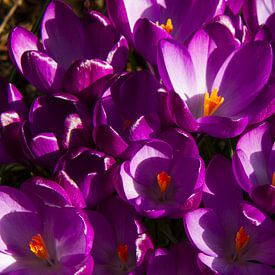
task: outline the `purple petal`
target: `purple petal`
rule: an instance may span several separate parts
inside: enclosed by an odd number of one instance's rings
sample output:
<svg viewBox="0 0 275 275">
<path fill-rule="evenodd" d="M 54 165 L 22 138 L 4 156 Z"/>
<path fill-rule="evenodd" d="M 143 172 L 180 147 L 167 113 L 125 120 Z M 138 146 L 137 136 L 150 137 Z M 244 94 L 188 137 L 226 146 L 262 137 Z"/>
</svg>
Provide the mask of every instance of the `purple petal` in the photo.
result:
<svg viewBox="0 0 275 275">
<path fill-rule="evenodd" d="M 24 76 L 35 86 L 40 90 L 44 92 L 52 92 L 60 90 L 62 86 L 62 81 L 64 72 L 54 60 L 49 56 L 41 52 L 37 51 L 26 51 L 22 56 L 22 68 Z"/>
<path fill-rule="evenodd" d="M 158 69 L 161 77 L 164 83 L 168 89 L 174 89 L 180 96 L 183 100 L 193 96 L 197 93 L 196 78 L 193 63 L 190 55 L 188 51 L 185 47 L 174 41 L 170 40 L 164 40 L 159 43 L 158 64 Z"/>
<path fill-rule="evenodd" d="M 41 35 L 43 44 L 47 53 L 59 64 L 65 69 L 69 67 L 73 61 L 83 58 L 83 45 L 85 35 L 80 18 L 76 16 L 71 7 L 64 2 L 57 0 L 53 0 L 48 6 L 44 14 L 41 25 Z"/>
<path fill-rule="evenodd" d="M 230 161 L 221 155 L 216 155 L 211 161 L 207 169 L 206 174 L 206 183 L 203 196 L 203 200 L 206 207 L 208 207 L 212 209 L 221 216 L 225 215 L 229 210 L 231 216 L 233 211 L 239 211 L 239 203 L 242 199 L 242 191 L 236 181 L 232 170 L 232 166 Z"/>
<path fill-rule="evenodd" d="M 197 92 L 203 93 L 207 91 L 208 90 L 206 84 L 206 75 L 207 65 L 209 57 L 216 47 L 215 43 L 204 30 L 199 30 L 201 31 L 196 32 L 189 44 L 188 46 L 188 50 L 192 60 L 194 68 L 196 79 L 196 86 L 197 90 L 192 92 L 194 93 L 198 93 Z"/>
<path fill-rule="evenodd" d="M 246 107 L 254 100 L 268 80 L 272 66 L 272 53 L 270 45 L 268 43 L 261 41 L 254 42 L 248 43 L 238 50 L 234 55 L 228 64 L 223 74 L 221 84 L 214 80 L 213 88 L 217 88 L 219 91 L 219 95 L 224 96 L 224 102 L 216 112 L 215 115 L 231 116 L 241 111 Z"/>
<path fill-rule="evenodd" d="M 246 117 L 237 119 L 233 119 L 226 117 L 210 116 L 206 116 L 198 119 L 197 120 L 199 127 L 199 131 L 204 132 L 214 137 L 223 138 L 229 138 L 234 137 L 242 133 L 245 129 L 248 123 L 248 118 Z"/>
<path fill-rule="evenodd" d="M 42 46 L 38 39 L 34 34 L 27 30 L 21 27 L 16 27 L 11 31 L 9 39 L 9 54 L 13 63 L 22 74 L 23 74 L 22 65 L 22 55 L 27 51 L 33 50 L 37 51 L 42 50 Z"/>
<path fill-rule="evenodd" d="M 220 224 L 218 217 L 213 210 L 209 209 L 198 209 L 187 213 L 184 218 L 184 223 L 187 234 L 190 240 L 194 243 L 197 248 L 203 252 L 208 255 L 217 257 L 219 255 L 224 255 L 224 240 L 225 236 L 224 232 Z"/>
<path fill-rule="evenodd" d="M 237 145 L 237 149 L 236 153 L 240 160 L 245 173 L 253 185 L 267 184 L 271 184 L 270 178 L 268 174 L 268 170 L 267 168 L 269 159 L 273 144 L 273 139 L 270 132 L 269 125 L 267 124 L 262 124 L 254 129 L 248 132 L 241 137 Z M 239 152 L 242 151 L 243 153 Z"/>
<path fill-rule="evenodd" d="M 136 23 L 134 29 L 134 39 L 135 47 L 140 54 L 147 60 L 152 64 L 156 65 L 157 61 L 157 47 L 160 40 L 165 39 L 172 38 L 170 34 L 166 31 L 159 27 L 154 23 L 146 18 L 142 19 L 139 19 Z"/>
<path fill-rule="evenodd" d="M 78 60 L 73 63 L 68 69 L 65 74 L 63 81 L 63 85 L 65 92 L 72 93 L 77 95 L 81 95 L 81 93 L 88 93 L 93 95 L 93 97 L 99 95 L 96 93 L 97 89 L 103 90 L 106 85 L 103 81 L 106 81 L 106 77 L 111 75 L 113 73 L 113 69 L 111 65 L 104 61 L 91 59 L 92 60 Z M 101 81 L 101 87 L 94 87 Z"/>
</svg>

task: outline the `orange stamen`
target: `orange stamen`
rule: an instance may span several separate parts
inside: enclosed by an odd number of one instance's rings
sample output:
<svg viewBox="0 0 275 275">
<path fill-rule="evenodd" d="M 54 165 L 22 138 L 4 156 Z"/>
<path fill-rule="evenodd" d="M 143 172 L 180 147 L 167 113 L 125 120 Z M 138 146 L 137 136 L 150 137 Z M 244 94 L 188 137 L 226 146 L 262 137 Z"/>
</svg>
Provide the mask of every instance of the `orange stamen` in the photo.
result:
<svg viewBox="0 0 275 275">
<path fill-rule="evenodd" d="M 239 230 L 236 234 L 235 241 L 235 247 L 238 252 L 239 252 L 246 247 L 249 241 L 250 237 L 246 232 L 244 228 L 243 227 L 242 225 Z"/>
<path fill-rule="evenodd" d="M 119 244 L 117 248 L 117 253 L 120 261 L 125 264 L 126 262 L 127 264 L 128 258 L 128 245 L 124 244 Z"/>
<path fill-rule="evenodd" d="M 41 235 L 39 234 L 32 236 L 31 242 L 30 240 L 29 243 L 29 248 L 31 251 L 33 253 L 39 258 L 43 260 L 49 260 L 49 254 L 43 239 Z"/>
<path fill-rule="evenodd" d="M 157 174 L 157 180 L 161 193 L 165 193 L 167 190 L 171 182 L 171 176 L 165 172 L 161 172 Z"/>
<path fill-rule="evenodd" d="M 218 96 L 218 91 L 217 89 L 213 89 L 213 90 L 210 95 L 210 97 L 208 92 L 205 93 L 204 98 L 204 116 L 209 116 L 213 114 L 213 113 L 217 111 L 217 110 L 221 105 L 224 101 L 224 98 L 220 96 Z"/>
<path fill-rule="evenodd" d="M 165 30 L 165 31 L 169 33 L 172 32 L 173 28 L 173 26 L 172 21 L 169 17 L 166 22 L 166 24 L 161 24 L 160 26 L 158 20 L 156 23 L 157 27 L 158 26 Z"/>
<path fill-rule="evenodd" d="M 274 186 L 275 188 L 275 172 L 273 172 L 272 177 L 272 186 Z"/>
</svg>

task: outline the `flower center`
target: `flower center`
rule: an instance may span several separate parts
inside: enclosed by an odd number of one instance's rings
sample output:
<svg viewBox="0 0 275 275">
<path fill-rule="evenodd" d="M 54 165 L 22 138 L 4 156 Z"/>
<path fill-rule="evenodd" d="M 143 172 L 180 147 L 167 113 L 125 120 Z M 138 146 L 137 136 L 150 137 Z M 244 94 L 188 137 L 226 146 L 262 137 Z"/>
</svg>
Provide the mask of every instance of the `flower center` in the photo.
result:
<svg viewBox="0 0 275 275">
<path fill-rule="evenodd" d="M 158 26 L 165 30 L 165 31 L 169 33 L 172 32 L 173 28 L 173 26 L 171 18 L 168 18 L 166 22 L 166 24 L 161 24 L 160 26 L 158 20 L 156 23 L 157 27 Z"/>
<path fill-rule="evenodd" d="M 275 187 L 275 172 L 273 172 L 272 177 L 272 184 L 271 185 Z"/>
<path fill-rule="evenodd" d="M 35 254 L 38 258 L 49 261 L 49 254 L 47 248 L 41 235 L 39 234 L 36 235 L 35 234 L 29 242 L 29 248 L 31 252 Z"/>
<path fill-rule="evenodd" d="M 117 248 L 117 254 L 120 261 L 120 262 L 124 264 L 127 263 L 128 259 L 128 245 L 124 244 L 119 244 Z"/>
<path fill-rule="evenodd" d="M 161 172 L 157 174 L 157 182 L 160 189 L 161 193 L 165 193 L 167 190 L 171 182 L 171 177 L 168 173 L 164 172 Z"/>
<path fill-rule="evenodd" d="M 217 111 L 217 110 L 221 105 L 224 101 L 224 98 L 220 96 L 218 96 L 218 91 L 217 89 L 213 89 L 213 90 L 210 95 L 210 97 L 208 92 L 205 93 L 204 98 L 204 116 L 209 116 L 213 114 L 213 113 Z"/>
<path fill-rule="evenodd" d="M 247 245 L 250 239 L 250 237 L 246 232 L 243 226 L 241 226 L 239 230 L 236 234 L 235 241 L 235 247 L 237 252 L 239 252 L 244 249 Z"/>
</svg>

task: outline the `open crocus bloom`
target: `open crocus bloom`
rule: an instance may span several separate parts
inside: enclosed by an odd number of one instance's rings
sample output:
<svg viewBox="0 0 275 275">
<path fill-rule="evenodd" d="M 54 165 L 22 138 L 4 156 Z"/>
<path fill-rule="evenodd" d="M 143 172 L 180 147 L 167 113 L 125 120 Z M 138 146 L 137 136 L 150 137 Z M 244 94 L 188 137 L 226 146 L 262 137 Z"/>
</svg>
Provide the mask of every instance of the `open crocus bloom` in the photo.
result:
<svg viewBox="0 0 275 275">
<path fill-rule="evenodd" d="M 177 147 L 176 151 L 168 142 L 155 139 L 149 141 L 132 157 L 130 161 L 125 161 L 121 166 L 120 173 L 122 180 L 122 187 L 118 189 L 120 196 L 126 200 L 135 207 L 137 211 L 146 216 L 151 218 L 166 217 L 180 217 L 185 212 L 191 209 L 198 207 L 201 199 L 201 192 L 204 175 L 204 163 L 198 154 L 192 154 L 183 148 Z M 172 144 L 175 139 L 171 139 Z"/>
<path fill-rule="evenodd" d="M 142 270 L 146 260 L 146 253 L 154 248 L 148 235 L 144 233 L 144 229 L 140 221 L 141 217 L 135 212 L 133 208 L 123 201 L 114 197 L 101 204 L 96 211 L 87 211 L 87 213 L 93 226 L 95 234 L 94 242 L 91 254 L 92 254 L 94 261 L 94 275 L 111 274 L 123 275 L 130 274 L 142 274 L 146 270 Z"/>
<path fill-rule="evenodd" d="M 242 201 L 242 192 L 234 178 L 230 161 L 221 156 L 217 156 L 212 160 L 207 169 L 206 174 L 206 184 L 203 196 L 205 208 L 198 209 L 187 213 L 184 218 L 185 228 L 190 239 L 201 252 L 198 256 L 201 262 L 215 272 L 222 275 L 237 274 L 274 274 L 274 270 L 272 266 L 275 260 L 274 245 L 275 245 L 274 224 L 269 217 L 249 203 Z"/>
<path fill-rule="evenodd" d="M 184 1 L 180 0 L 160 0 L 156 1 L 152 0 L 141 0 L 137 1 L 127 0 L 109 0 L 107 3 L 109 17 L 116 27 L 139 52 L 151 63 L 156 64 L 157 50 L 158 42 L 162 39 L 172 37 L 181 42 L 185 41 L 194 32 L 213 17 L 216 11 L 218 13 L 222 11 L 222 5 L 218 4 L 219 0 L 209 0 L 206 2 L 203 0 L 197 0 L 193 1 L 187 0 Z"/>
<path fill-rule="evenodd" d="M 0 270 L 1 274 L 47 274 L 51 275 L 58 274 L 74 274 L 82 270 L 86 270 L 92 272 L 92 260 L 89 254 L 92 246 L 93 236 L 92 228 L 83 215 L 75 209 L 71 207 L 60 207 L 44 205 L 43 209 L 41 203 L 38 208 L 36 203 L 32 201 L 31 197 L 26 196 L 23 192 L 9 187 L 0 187 Z"/>
<path fill-rule="evenodd" d="M 269 123 L 264 123 L 246 133 L 239 139 L 233 159 L 233 164 L 235 176 L 239 184 L 251 197 L 259 206 L 273 213 L 275 212 L 275 154 L 274 137 L 271 131 Z"/>
<path fill-rule="evenodd" d="M 167 94 L 168 106 L 170 111 L 170 115 L 175 123 L 182 128 L 187 130 L 203 132 L 216 137 L 224 138 L 233 137 L 241 133 L 245 128 L 249 121 L 254 108 L 257 104 L 257 100 L 261 101 L 265 99 L 262 89 L 267 82 L 271 71 L 272 63 L 272 51 L 271 47 L 267 42 L 259 41 L 248 43 L 240 48 L 232 52 L 232 48 L 224 47 L 217 47 L 212 39 L 202 29 L 194 35 L 187 48 L 171 40 L 165 40 L 161 41 L 159 49 L 158 66 L 159 71 L 164 83 L 169 90 L 174 90 Z"/>
<path fill-rule="evenodd" d="M 105 77 L 117 71 L 123 70 L 127 60 L 128 52 L 126 39 L 121 37 L 115 30 L 110 23 L 107 18 L 98 12 L 93 11 L 86 14 L 81 20 L 64 1 L 58 0 L 52 0 L 46 10 L 42 21 L 41 30 L 41 43 L 36 36 L 27 30 L 21 27 L 17 27 L 10 33 L 9 48 L 10 56 L 14 64 L 24 77 L 40 90 L 47 93 L 58 92 L 63 89 L 70 93 L 79 94 L 88 92 L 97 95 L 94 89 L 100 79 Z"/>
</svg>

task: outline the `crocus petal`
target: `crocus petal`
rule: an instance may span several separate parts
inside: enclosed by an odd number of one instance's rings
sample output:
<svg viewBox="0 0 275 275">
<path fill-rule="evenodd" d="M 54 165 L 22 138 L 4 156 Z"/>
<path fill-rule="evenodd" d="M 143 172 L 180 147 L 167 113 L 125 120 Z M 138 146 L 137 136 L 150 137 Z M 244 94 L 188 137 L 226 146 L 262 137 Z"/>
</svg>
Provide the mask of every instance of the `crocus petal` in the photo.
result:
<svg viewBox="0 0 275 275">
<path fill-rule="evenodd" d="M 159 43 L 158 62 L 158 69 L 161 77 L 165 85 L 169 89 L 174 89 L 180 96 L 183 100 L 193 96 L 197 93 L 196 78 L 193 63 L 190 55 L 188 51 L 185 47 L 178 43 L 174 41 L 170 40 L 164 40 Z"/>
<path fill-rule="evenodd" d="M 37 202 L 41 204 L 42 201 L 44 203 L 43 204 L 55 206 L 58 205 L 62 207 L 69 206 L 71 205 L 70 199 L 67 193 L 66 192 L 60 185 L 53 181 L 40 177 L 32 177 L 23 183 L 20 187 L 20 189 L 34 200 L 37 198 Z"/>
<path fill-rule="evenodd" d="M 66 72 L 63 81 L 63 86 L 66 92 L 81 95 L 82 91 L 90 94 L 92 93 L 94 97 L 98 95 L 97 90 L 98 89 L 99 91 L 104 90 L 104 88 L 107 84 L 102 82 L 104 81 L 106 82 L 106 76 L 113 74 L 113 69 L 111 65 L 104 61 L 91 59 L 92 60 L 78 60 L 71 65 Z M 96 90 L 92 88 L 101 81 L 103 87 L 99 87 L 98 86 Z"/>
<path fill-rule="evenodd" d="M 22 74 L 24 74 L 22 68 L 22 56 L 24 52 L 28 51 L 33 50 L 37 51 L 42 50 L 42 46 L 38 39 L 34 34 L 27 30 L 21 27 L 16 27 L 11 31 L 9 39 L 9 54 L 13 63 Z"/>
<path fill-rule="evenodd" d="M 254 129 L 248 132 L 241 137 L 237 145 L 237 151 L 239 156 L 242 163 L 243 168 L 246 173 L 248 178 L 254 185 L 265 184 L 271 184 L 268 173 L 267 167 L 271 150 L 273 145 L 273 139 L 270 132 L 268 124 L 262 124 Z M 243 157 L 239 150 L 240 150 L 245 153 Z"/>
<path fill-rule="evenodd" d="M 188 47 L 189 54 L 191 55 L 192 61 L 194 66 L 195 76 L 196 74 L 197 91 L 192 91 L 195 92 L 199 92 L 203 93 L 209 91 L 207 90 L 206 81 L 206 73 L 207 65 L 209 57 L 213 51 L 216 47 L 215 43 L 204 30 L 199 30 L 201 31 L 196 32 L 189 44 Z"/>
<path fill-rule="evenodd" d="M 123 191 L 121 190 L 123 193 L 122 195 L 129 200 L 135 199 L 135 198 L 139 197 L 139 193 L 137 191 L 135 187 L 135 183 L 134 179 L 130 176 L 129 162 L 125 161 L 121 166 L 120 173 L 120 175 L 122 179 L 122 185 Z"/>
<path fill-rule="evenodd" d="M 62 86 L 62 80 L 64 72 L 54 60 L 49 56 L 41 52 L 37 51 L 26 51 L 22 56 L 22 68 L 24 76 L 36 87 L 41 91 L 46 92 L 52 92 L 60 90 Z"/>
<path fill-rule="evenodd" d="M 257 186 L 252 190 L 251 195 L 252 200 L 266 211 L 268 212 L 275 213 L 275 188 L 272 186 L 267 184 L 265 185 Z"/>
<path fill-rule="evenodd" d="M 204 132 L 212 136 L 220 138 L 227 138 L 234 137 L 242 133 L 246 127 L 248 123 L 248 118 L 231 119 L 226 117 L 211 116 L 208 116 L 197 119 L 197 120 L 199 127 L 199 131 Z"/>
<path fill-rule="evenodd" d="M 86 211 L 87 214 L 92 225 L 93 225 L 95 238 L 94 241 L 93 245 L 92 252 L 91 252 L 95 262 L 95 272 L 97 269 L 97 264 L 101 264 L 110 260 L 109 257 L 109 253 L 114 250 L 116 249 L 115 237 L 114 232 L 111 226 L 106 217 L 100 213 L 99 213 L 95 211 Z"/>
<path fill-rule="evenodd" d="M 57 176 L 58 182 L 60 182 L 70 198 L 70 200 L 75 207 L 78 208 L 85 208 L 86 206 L 86 204 L 83 195 L 81 191 L 75 182 L 67 175 L 65 171 L 61 171 Z"/>
<path fill-rule="evenodd" d="M 148 18 L 154 17 L 157 21 L 157 16 L 152 16 L 156 13 L 159 13 L 158 5 L 151 0 L 147 0 L 135 1 L 135 2 L 127 0 L 111 0 L 107 2 L 108 14 L 110 19 L 116 27 L 118 31 L 124 35 L 132 44 L 133 42 L 133 37 L 132 35 L 135 23 L 139 18 L 146 17 L 150 17 Z M 154 8 L 151 7 L 154 6 Z"/>
<path fill-rule="evenodd" d="M 231 116 L 241 111 L 246 107 L 254 100 L 268 80 L 272 66 L 272 51 L 271 47 L 268 43 L 261 41 L 257 41 L 248 43 L 235 53 L 224 71 L 221 83 L 214 81 L 213 88 L 217 88 L 219 91 L 219 95 L 224 96 L 224 102 L 215 113 L 215 115 Z"/>
<path fill-rule="evenodd" d="M 56 136 L 52 133 L 40 133 L 42 134 L 36 136 L 31 140 L 29 145 L 32 152 L 37 160 L 45 165 L 55 166 L 54 165 L 60 155 L 60 150 Z"/>
<path fill-rule="evenodd" d="M 140 19 L 136 22 L 134 30 L 134 39 L 135 47 L 140 54 L 147 60 L 152 64 L 156 65 L 157 61 L 157 47 L 160 40 L 165 39 L 172 38 L 168 32 L 157 26 L 151 21 L 146 18 L 142 19 Z"/>
<path fill-rule="evenodd" d="M 244 0 L 228 0 L 227 2 L 227 6 L 231 9 L 234 14 L 237 14 L 240 10 L 243 4 Z"/>
<path fill-rule="evenodd" d="M 71 207 L 62 208 L 56 207 L 46 207 L 45 210 L 45 222 L 44 231 L 47 232 L 47 236 L 51 236 L 55 241 L 56 256 L 59 261 L 66 266 L 74 266 L 82 262 L 90 252 L 92 246 L 93 238 L 94 234 L 91 226 L 86 217 L 82 213 Z"/>
<path fill-rule="evenodd" d="M 210 256 L 214 256 L 223 255 L 224 247 L 223 249 L 224 243 L 224 232 L 220 224 L 218 217 L 213 210 L 204 208 L 206 209 L 198 209 L 187 213 L 184 217 L 184 223 L 187 235 L 190 240 L 194 243 L 197 248 L 206 254 Z"/>
<path fill-rule="evenodd" d="M 232 170 L 232 166 L 230 161 L 221 155 L 218 155 L 212 159 L 207 169 L 206 173 L 205 186 L 203 195 L 203 199 L 205 206 L 210 208 L 214 210 L 219 216 L 220 222 L 225 229 L 232 227 L 237 221 L 235 217 L 238 216 L 239 210 L 239 204 L 242 199 L 242 191 L 236 181 Z"/>
<path fill-rule="evenodd" d="M 238 149 L 234 152 L 233 159 L 233 169 L 236 179 L 243 190 L 244 190 L 250 194 L 254 187 L 253 182 L 257 183 L 257 180 L 253 174 L 254 173 L 252 165 L 251 165 L 249 160 L 246 155 L 242 150 Z M 249 180 L 249 176 L 250 174 L 250 178 Z"/>
<path fill-rule="evenodd" d="M 255 124 L 263 121 L 275 113 L 275 86 L 274 84 L 272 85 L 266 85 L 257 98 L 241 113 L 241 116 L 249 116 L 250 125 L 251 124 Z"/>
<path fill-rule="evenodd" d="M 109 53 L 106 60 L 113 68 L 115 72 L 121 72 L 124 70 L 128 60 L 128 45 L 127 40 L 123 37 L 121 37 L 119 41 L 115 44 Z"/>
<path fill-rule="evenodd" d="M 83 22 L 85 34 L 85 41 L 83 44 L 85 55 L 86 58 L 91 59 L 98 58 L 102 60 L 106 60 L 108 54 L 116 43 L 117 43 L 119 39 L 119 35 L 108 19 L 101 13 L 93 10 L 88 13 L 84 13 Z"/>
<path fill-rule="evenodd" d="M 112 156 L 117 157 L 121 155 L 128 148 L 128 144 L 123 140 L 113 128 L 107 125 L 101 125 L 94 127 L 93 134 L 93 138 L 97 146 L 103 151 Z"/>
<path fill-rule="evenodd" d="M 41 35 L 43 44 L 47 53 L 59 64 L 65 69 L 69 67 L 73 61 L 84 57 L 83 52 L 84 36 L 85 36 L 80 19 L 73 11 L 69 5 L 62 1 L 54 0 L 48 6 L 44 14 L 41 25 Z"/>
</svg>

